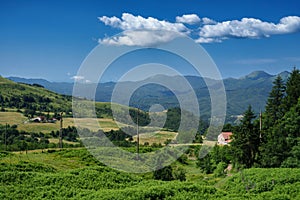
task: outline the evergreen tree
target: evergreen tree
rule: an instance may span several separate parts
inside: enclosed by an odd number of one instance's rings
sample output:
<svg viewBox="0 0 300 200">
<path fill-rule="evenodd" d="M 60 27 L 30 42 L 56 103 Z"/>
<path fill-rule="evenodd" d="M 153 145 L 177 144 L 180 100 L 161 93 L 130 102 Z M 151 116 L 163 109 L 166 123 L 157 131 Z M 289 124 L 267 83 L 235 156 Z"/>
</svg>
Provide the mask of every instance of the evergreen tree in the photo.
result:
<svg viewBox="0 0 300 200">
<path fill-rule="evenodd" d="M 298 100 L 298 99 L 300 96 L 300 72 L 298 69 L 294 68 L 287 81 L 286 88 L 286 95 L 287 93 L 285 100 L 285 107 L 286 111 L 289 111 L 290 108 L 297 104 Z"/>
<path fill-rule="evenodd" d="M 265 123 L 264 124 L 267 128 L 271 126 L 279 119 L 283 117 L 284 113 L 283 106 L 282 107 L 283 100 L 285 96 L 285 86 L 283 81 L 281 77 L 279 76 L 277 76 L 273 83 L 274 84 L 269 96 L 266 107 L 266 116 L 264 121 Z"/>
<path fill-rule="evenodd" d="M 260 148 L 261 155 L 260 162 L 263 167 L 297 166 L 298 159 L 295 153 L 298 148 L 299 142 L 296 142 L 299 140 L 300 128 L 300 105 L 299 101 L 300 93 L 300 71 L 294 68 L 287 82 L 286 87 L 286 94 L 283 100 L 282 99 L 283 93 L 282 95 L 283 89 L 282 84 L 278 78 L 274 81 L 274 86 L 270 94 L 266 108 L 265 118 L 264 122 L 265 126 L 263 141 L 262 145 Z"/>
<path fill-rule="evenodd" d="M 262 145 L 261 150 L 262 150 L 261 157 L 261 163 L 263 167 L 281 167 L 279 166 L 287 167 L 291 167 L 295 166 L 295 163 L 299 162 L 298 150 L 300 134 L 300 99 L 297 105 L 293 106 L 284 116 L 284 117 L 279 120 L 281 121 L 269 129 L 269 133 L 266 142 Z"/>
<path fill-rule="evenodd" d="M 253 121 L 256 117 L 253 112 L 251 106 L 249 106 L 245 113 L 240 125 L 235 128 L 233 135 L 233 140 L 231 143 L 233 154 L 233 161 L 235 164 L 239 164 L 247 168 L 251 167 L 254 163 L 257 156 L 260 141 L 258 127 L 254 126 Z"/>
</svg>

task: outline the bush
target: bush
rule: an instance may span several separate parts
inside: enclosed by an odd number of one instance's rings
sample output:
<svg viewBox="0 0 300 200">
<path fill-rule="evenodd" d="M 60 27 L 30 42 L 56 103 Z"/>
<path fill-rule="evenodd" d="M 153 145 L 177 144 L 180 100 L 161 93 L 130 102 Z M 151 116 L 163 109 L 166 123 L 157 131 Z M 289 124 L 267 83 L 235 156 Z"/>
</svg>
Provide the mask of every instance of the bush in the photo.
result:
<svg viewBox="0 0 300 200">
<path fill-rule="evenodd" d="M 174 178 L 173 179 L 172 167 L 170 166 L 166 166 L 153 172 L 153 175 L 154 179 L 158 180 L 169 181 L 173 180 Z"/>
<path fill-rule="evenodd" d="M 228 165 L 224 162 L 220 162 L 220 164 L 219 162 L 215 170 L 214 171 L 214 176 L 217 177 L 221 177 L 225 176 L 225 170 L 227 166 Z"/>
<path fill-rule="evenodd" d="M 182 168 L 179 167 L 173 170 L 173 175 L 175 180 L 186 181 L 186 171 Z"/>
</svg>

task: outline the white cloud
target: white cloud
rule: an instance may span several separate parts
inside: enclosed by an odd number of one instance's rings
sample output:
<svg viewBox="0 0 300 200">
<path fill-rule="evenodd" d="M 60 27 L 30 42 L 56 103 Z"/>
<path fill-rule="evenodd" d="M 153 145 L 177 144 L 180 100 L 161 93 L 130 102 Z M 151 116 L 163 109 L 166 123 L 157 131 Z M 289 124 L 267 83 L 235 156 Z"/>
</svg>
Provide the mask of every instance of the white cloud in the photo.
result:
<svg viewBox="0 0 300 200">
<path fill-rule="evenodd" d="M 82 76 L 76 76 L 78 75 L 72 77 L 70 78 L 76 81 L 80 81 L 86 79 Z"/>
<path fill-rule="evenodd" d="M 189 28 L 185 27 L 182 23 L 171 23 L 164 20 L 159 20 L 152 17 L 145 18 L 141 16 L 135 16 L 131 14 L 127 13 L 123 13 L 121 19 L 118 18 L 114 16 L 112 17 L 103 16 L 98 18 L 101 21 L 106 25 L 110 26 L 124 30 L 165 30 L 179 32 L 187 32 Z"/>
<path fill-rule="evenodd" d="M 127 30 L 129 31 L 124 31 L 122 34 L 108 38 L 101 39 L 100 38 L 99 43 L 110 45 L 116 45 L 137 46 L 154 46 L 159 44 L 168 42 L 174 39 L 174 38 L 182 36 L 182 34 L 163 30 L 159 31 L 139 30 Z"/>
<path fill-rule="evenodd" d="M 121 22 L 122 21 L 118 18 L 114 16 L 113 17 L 101 16 L 103 17 L 99 17 L 97 18 L 105 24 L 105 25 L 117 28 L 120 26 Z"/>
<path fill-rule="evenodd" d="M 159 20 L 152 17 L 145 18 L 140 16 L 135 16 L 131 14 L 127 13 L 123 13 L 121 19 L 114 16 L 112 17 L 103 16 L 98 18 L 101 21 L 106 25 L 124 30 L 123 34 L 108 38 L 99 39 L 99 43 L 113 45 L 143 46 L 151 46 L 166 42 L 168 42 L 173 39 L 183 34 L 189 34 L 189 29 L 181 23 L 171 23 L 164 20 Z"/>
<path fill-rule="evenodd" d="M 188 15 L 177 16 L 176 18 L 176 22 L 179 23 L 183 23 L 192 25 L 195 24 L 199 23 L 202 20 L 195 14 L 186 14 Z"/>
<path fill-rule="evenodd" d="M 217 38 L 211 38 L 199 37 L 199 38 L 195 40 L 195 42 L 200 43 L 214 43 L 218 42 L 219 43 L 223 41 Z"/>
<path fill-rule="evenodd" d="M 181 35 L 187 35 L 193 37 L 198 34 L 199 38 L 194 38 L 197 43 L 208 43 L 221 42 L 224 40 L 231 38 L 260 38 L 269 37 L 273 35 L 294 33 L 296 32 L 300 32 L 300 17 L 296 16 L 288 16 L 281 19 L 277 24 L 272 22 L 266 22 L 259 19 L 251 18 L 243 18 L 240 20 L 234 20 L 221 22 L 217 22 L 212 19 L 206 17 L 200 18 L 195 14 L 191 14 L 179 16 L 176 17 L 176 22 L 170 22 L 165 20 L 161 20 L 151 17 L 145 18 L 141 16 L 135 16 L 129 13 L 123 13 L 120 19 L 116 16 L 110 17 L 104 16 L 97 18 L 107 26 L 125 31 L 121 35 L 99 39 L 99 43 L 114 45 L 147 46 L 156 45 L 163 42 L 168 42 Z M 194 29 L 187 28 L 184 24 L 194 25 L 198 24 L 198 28 L 194 26 Z"/>
<path fill-rule="evenodd" d="M 270 22 L 265 22 L 258 19 L 250 18 L 244 18 L 241 20 L 235 20 L 216 23 L 217 24 L 205 25 L 200 28 L 200 38 L 208 39 L 209 38 L 214 39 L 218 39 L 222 40 L 230 38 L 255 38 L 270 37 L 271 35 L 284 34 L 292 33 L 300 31 L 300 17 L 296 16 L 289 16 L 281 19 L 279 23 L 275 24 Z"/>
<path fill-rule="evenodd" d="M 202 19 L 202 23 L 205 25 L 214 24 L 218 23 L 217 22 L 209 18 L 205 17 L 203 18 Z"/>
</svg>

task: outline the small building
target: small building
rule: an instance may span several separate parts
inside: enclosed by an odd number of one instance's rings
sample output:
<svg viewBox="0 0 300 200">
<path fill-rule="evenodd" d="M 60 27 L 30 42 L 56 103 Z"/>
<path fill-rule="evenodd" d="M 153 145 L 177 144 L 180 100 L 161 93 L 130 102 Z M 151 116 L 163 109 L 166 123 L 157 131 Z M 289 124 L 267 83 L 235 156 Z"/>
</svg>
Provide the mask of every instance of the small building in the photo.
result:
<svg viewBox="0 0 300 200">
<path fill-rule="evenodd" d="M 231 139 L 233 133 L 231 132 L 222 132 L 222 133 L 218 135 L 218 144 L 221 145 L 228 145 L 231 141 L 232 137 Z"/>
<path fill-rule="evenodd" d="M 46 120 L 45 116 L 40 116 L 33 118 L 28 121 L 33 122 L 39 122 L 37 123 L 41 122 L 45 122 Z"/>
<path fill-rule="evenodd" d="M 42 122 L 42 118 L 40 117 L 36 117 L 29 120 L 31 122 Z"/>
</svg>

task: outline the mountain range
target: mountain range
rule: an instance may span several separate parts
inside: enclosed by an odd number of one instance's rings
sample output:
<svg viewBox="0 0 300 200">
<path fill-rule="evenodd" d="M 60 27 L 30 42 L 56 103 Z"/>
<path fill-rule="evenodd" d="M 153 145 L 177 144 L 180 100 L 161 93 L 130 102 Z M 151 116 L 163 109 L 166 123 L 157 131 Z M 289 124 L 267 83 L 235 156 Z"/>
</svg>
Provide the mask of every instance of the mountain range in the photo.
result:
<svg viewBox="0 0 300 200">
<path fill-rule="evenodd" d="M 173 91 L 159 84 L 144 84 L 150 82 L 156 83 L 161 82 L 174 84 L 179 83 L 182 78 L 183 77 L 177 76 L 158 75 L 141 81 L 116 83 L 114 82 L 100 83 L 95 86 L 97 88 L 95 96 L 83 96 L 90 99 L 95 99 L 95 101 L 110 102 L 116 84 L 122 88 L 120 96 L 126 96 L 127 91 L 136 85 L 142 85 L 133 94 L 130 99 L 130 106 L 137 107 L 147 111 L 153 104 L 160 104 L 166 109 L 179 106 L 178 100 Z M 263 71 L 256 71 L 240 78 L 227 78 L 223 80 L 226 92 L 227 104 L 227 121 L 233 121 L 247 109 L 250 104 L 257 115 L 260 110 L 264 110 L 268 96 L 273 84 L 272 83 L 277 75 L 271 75 Z M 220 81 L 196 76 L 185 76 L 184 78 L 187 80 L 195 92 L 199 101 L 200 113 L 204 116 L 210 116 L 210 97 L 208 88 L 206 84 L 207 82 L 212 88 Z M 73 89 L 73 83 L 63 82 L 52 82 L 42 79 L 28 79 L 17 77 L 8 77 L 11 81 L 32 84 L 38 84 L 43 86 L 47 89 L 61 94 L 72 95 Z M 285 71 L 279 74 L 285 82 L 289 76 L 289 72 Z M 88 90 L 91 85 L 89 84 L 79 84 L 83 90 Z M 187 92 L 182 89 L 181 93 Z"/>
</svg>

